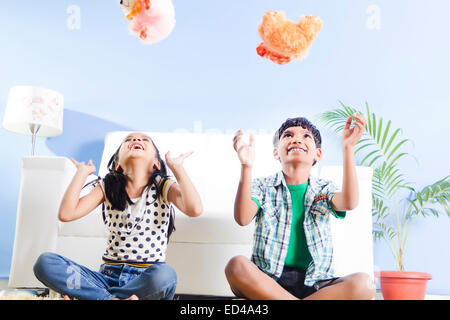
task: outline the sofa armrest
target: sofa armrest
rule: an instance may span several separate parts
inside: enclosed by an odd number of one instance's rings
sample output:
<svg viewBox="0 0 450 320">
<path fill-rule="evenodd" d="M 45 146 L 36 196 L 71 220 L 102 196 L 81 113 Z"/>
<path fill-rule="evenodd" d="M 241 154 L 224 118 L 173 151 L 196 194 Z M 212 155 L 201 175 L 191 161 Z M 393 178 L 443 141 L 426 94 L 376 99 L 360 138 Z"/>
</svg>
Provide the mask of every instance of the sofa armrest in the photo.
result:
<svg viewBox="0 0 450 320">
<path fill-rule="evenodd" d="M 373 257 L 372 217 L 372 181 L 373 169 L 369 167 L 363 167 L 357 166 L 356 170 L 358 182 L 359 196 L 359 202 L 356 208 L 347 212 L 345 219 L 337 219 L 333 217 L 330 221 L 331 223 L 331 231 L 333 242 L 333 264 L 336 276 L 343 276 L 357 272 L 364 272 L 373 278 L 374 274 Z M 326 166 L 321 169 L 321 178 L 333 181 L 338 189 L 342 188 L 343 166 Z"/>
<path fill-rule="evenodd" d="M 75 167 L 70 160 L 64 157 L 23 157 L 21 180 L 18 202 L 14 246 L 9 281 L 9 287 L 18 287 L 31 288 L 44 286 L 34 277 L 33 266 L 39 255 L 45 251 L 56 251 L 56 242 L 58 230 L 58 221 L 57 216 L 60 203 L 65 191 L 75 172 Z"/>
</svg>

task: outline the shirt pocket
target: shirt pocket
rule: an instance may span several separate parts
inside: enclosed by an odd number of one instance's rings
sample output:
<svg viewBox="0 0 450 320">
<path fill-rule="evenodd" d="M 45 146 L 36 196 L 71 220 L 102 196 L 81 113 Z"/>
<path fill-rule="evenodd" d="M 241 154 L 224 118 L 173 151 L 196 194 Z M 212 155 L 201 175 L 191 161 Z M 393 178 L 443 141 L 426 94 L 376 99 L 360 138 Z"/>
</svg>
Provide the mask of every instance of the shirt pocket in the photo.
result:
<svg viewBox="0 0 450 320">
<path fill-rule="evenodd" d="M 275 227 L 278 223 L 279 218 L 279 214 L 281 210 L 281 206 L 271 202 L 266 203 L 268 202 L 262 204 L 261 208 L 262 210 L 261 215 L 261 219 L 264 224 L 268 226 Z"/>
<path fill-rule="evenodd" d="M 331 211 L 325 204 L 321 203 L 314 203 L 310 210 L 310 217 L 309 221 L 311 230 L 311 243 L 318 247 L 323 247 L 327 246 L 328 241 L 330 233 L 330 227 L 329 223 L 330 223 L 329 219 Z"/>
<path fill-rule="evenodd" d="M 314 202 L 312 205 L 310 209 L 310 212 L 312 216 L 315 220 L 320 220 L 324 218 L 330 214 L 330 209 L 325 201 L 321 200 L 322 201 Z"/>
</svg>

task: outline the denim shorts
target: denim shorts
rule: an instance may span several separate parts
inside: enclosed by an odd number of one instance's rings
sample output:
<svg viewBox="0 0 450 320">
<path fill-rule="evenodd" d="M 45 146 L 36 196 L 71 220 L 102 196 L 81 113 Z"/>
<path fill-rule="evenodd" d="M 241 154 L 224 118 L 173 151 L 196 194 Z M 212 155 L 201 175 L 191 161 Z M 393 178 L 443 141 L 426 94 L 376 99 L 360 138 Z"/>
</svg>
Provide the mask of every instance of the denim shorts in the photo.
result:
<svg viewBox="0 0 450 320">
<path fill-rule="evenodd" d="M 311 287 L 304 284 L 305 276 L 306 272 L 303 270 L 297 268 L 285 266 L 282 273 L 280 277 L 277 281 L 279 285 L 296 297 L 300 299 L 307 297 L 312 294 L 319 290 L 332 284 L 335 280 L 340 278 L 334 278 L 318 281 Z"/>
</svg>

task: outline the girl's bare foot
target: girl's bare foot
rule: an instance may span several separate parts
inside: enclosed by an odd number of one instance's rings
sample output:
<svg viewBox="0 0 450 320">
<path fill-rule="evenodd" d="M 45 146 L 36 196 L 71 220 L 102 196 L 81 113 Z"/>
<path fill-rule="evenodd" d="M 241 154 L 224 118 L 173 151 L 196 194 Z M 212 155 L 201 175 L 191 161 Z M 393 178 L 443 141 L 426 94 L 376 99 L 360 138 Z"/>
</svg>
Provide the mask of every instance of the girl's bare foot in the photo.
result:
<svg viewBox="0 0 450 320">
<path fill-rule="evenodd" d="M 135 295 L 130 296 L 129 298 L 125 299 L 122 300 L 139 300 L 139 298 Z M 121 300 L 118 298 L 114 298 L 111 300 Z"/>
<path fill-rule="evenodd" d="M 139 300 L 139 298 L 135 295 L 130 296 L 129 298 L 125 299 L 122 300 Z M 65 300 L 73 300 L 67 295 L 66 295 L 62 298 Z M 111 300 L 121 300 L 118 298 L 114 298 Z"/>
</svg>

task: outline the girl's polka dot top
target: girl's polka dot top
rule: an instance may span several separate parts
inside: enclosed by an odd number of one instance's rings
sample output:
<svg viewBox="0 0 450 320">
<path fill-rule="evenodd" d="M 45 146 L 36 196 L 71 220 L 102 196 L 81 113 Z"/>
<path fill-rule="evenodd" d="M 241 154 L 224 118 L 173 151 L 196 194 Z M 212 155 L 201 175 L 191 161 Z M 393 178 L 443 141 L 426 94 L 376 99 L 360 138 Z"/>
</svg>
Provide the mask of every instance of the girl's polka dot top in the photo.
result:
<svg viewBox="0 0 450 320">
<path fill-rule="evenodd" d="M 145 188 L 140 198 L 132 199 L 133 205 L 128 204 L 124 211 L 112 210 L 111 205 L 105 195 L 105 218 L 104 222 L 109 231 L 109 235 L 107 239 L 107 248 L 102 258 L 119 262 L 150 263 L 165 262 L 168 236 L 167 235 L 170 218 L 170 204 L 167 199 L 168 190 L 175 181 L 168 179 L 164 179 L 162 193 L 162 197 L 156 197 L 156 188 L 153 186 Z M 103 191 L 105 194 L 104 180 L 100 182 Z"/>
</svg>

